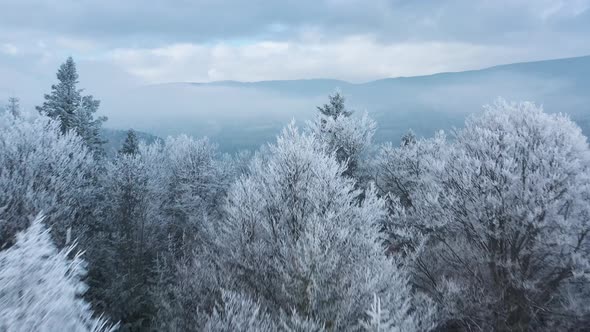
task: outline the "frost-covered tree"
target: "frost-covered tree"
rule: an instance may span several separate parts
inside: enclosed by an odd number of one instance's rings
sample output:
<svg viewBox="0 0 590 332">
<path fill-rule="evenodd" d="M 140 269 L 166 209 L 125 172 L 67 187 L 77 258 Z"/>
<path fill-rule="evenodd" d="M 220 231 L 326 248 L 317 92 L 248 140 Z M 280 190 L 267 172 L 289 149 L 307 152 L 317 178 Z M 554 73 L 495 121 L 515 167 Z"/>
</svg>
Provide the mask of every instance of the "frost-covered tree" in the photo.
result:
<svg viewBox="0 0 590 332">
<path fill-rule="evenodd" d="M 376 123 L 365 113 L 358 117 L 352 117 L 352 111 L 348 111 L 344 104 L 344 99 L 339 93 L 329 96 L 330 103 L 318 108 L 318 113 L 315 120 L 309 124 L 309 128 L 315 137 L 325 145 L 330 153 L 334 153 L 338 161 L 346 166 L 344 175 L 354 177 L 358 179 L 362 177 L 362 158 L 370 146 L 372 138 L 376 129 Z"/>
<path fill-rule="evenodd" d="M 184 135 L 174 138 L 168 138 L 165 143 L 166 162 L 168 171 L 166 200 L 164 204 L 164 208 L 167 215 L 167 225 L 169 229 L 169 234 L 175 238 L 177 242 L 188 245 L 187 241 L 193 240 L 190 235 L 197 235 L 202 223 L 211 215 L 216 213 L 217 206 L 227 186 L 222 172 L 222 168 L 217 159 L 216 147 L 206 139 L 197 140 Z"/>
<path fill-rule="evenodd" d="M 104 196 L 108 198 L 103 219 L 110 220 L 111 227 L 107 230 L 111 235 L 106 244 L 112 254 L 104 254 L 111 262 L 105 269 L 115 272 L 110 276 L 94 271 L 101 276 L 100 286 L 106 293 L 95 294 L 104 303 L 115 303 L 103 309 L 121 321 L 124 328 L 134 327 L 189 331 L 202 328 L 207 314 L 198 314 L 204 305 L 211 311 L 216 297 L 207 295 L 217 287 L 211 258 L 203 254 L 204 239 L 201 231 L 203 224 L 219 214 L 217 205 L 225 193 L 227 185 L 224 168 L 217 159 L 215 146 L 206 140 L 195 140 L 185 135 L 148 145 L 139 143 L 136 153 L 120 153 L 115 160 L 107 165 L 104 178 L 105 190 Z"/>
<path fill-rule="evenodd" d="M 6 111 L 14 117 L 20 117 L 21 115 L 20 101 L 19 98 L 15 97 L 9 97 L 8 99 L 8 103 L 5 107 Z"/>
<path fill-rule="evenodd" d="M 62 134 L 72 130 L 81 136 L 90 148 L 94 151 L 100 152 L 103 142 L 100 136 L 100 127 L 107 117 L 100 117 L 94 120 L 94 114 L 99 107 L 100 101 L 96 100 L 91 95 L 82 96 L 83 89 L 77 89 L 78 79 L 78 75 L 75 63 L 71 56 L 60 67 L 57 73 L 57 78 L 59 82 L 51 86 L 51 93 L 45 95 L 45 102 L 40 106 L 35 107 L 42 114 L 59 121 Z"/>
<path fill-rule="evenodd" d="M 238 331 L 251 332 L 269 332 L 278 330 L 275 323 L 272 319 L 271 315 L 261 308 L 260 304 L 243 295 L 233 292 L 224 291 L 222 297 L 222 301 L 219 307 L 214 309 L 212 314 L 206 323 L 203 331 L 212 332 Z"/>
<path fill-rule="evenodd" d="M 353 114 L 353 111 L 347 110 L 345 104 L 345 98 L 339 93 L 341 92 L 337 92 L 332 95 L 329 95 L 329 103 L 322 106 L 317 107 L 317 110 L 323 115 L 335 119 L 341 116 L 348 117 Z"/>
<path fill-rule="evenodd" d="M 147 328 L 153 309 L 149 293 L 149 282 L 151 278 L 155 252 L 158 246 L 154 232 L 159 220 L 158 190 L 153 182 L 157 179 L 149 159 L 150 150 L 143 154 L 120 154 L 114 162 L 108 164 L 105 176 L 105 194 L 108 198 L 108 204 L 104 209 L 104 217 L 112 221 L 105 230 L 109 234 L 103 245 L 109 249 L 110 255 L 107 262 L 100 262 L 101 268 L 113 272 L 105 277 L 100 287 L 105 289 L 101 292 L 96 292 L 95 296 L 109 305 L 101 309 L 108 313 L 113 319 L 120 320 L 123 329 Z"/>
<path fill-rule="evenodd" d="M 59 251 L 52 242 L 49 231 L 45 229 L 42 223 L 43 217 L 37 217 L 27 230 L 18 234 L 16 243 L 10 248 L 0 252 L 0 331 L 114 331 L 117 327 L 110 327 L 104 319 L 94 317 L 89 305 L 80 296 L 86 291 L 86 287 L 82 280 L 85 274 L 84 265 L 79 254 L 73 255 L 73 259 L 69 259 L 74 248 L 70 247 Z"/>
<path fill-rule="evenodd" d="M 37 116 L 33 119 L 15 118 L 9 115 L 3 115 L 0 120 L 0 207 L 6 217 L 0 224 L 0 247 L 11 244 L 17 232 L 25 229 L 34 216 L 43 211 L 51 217 L 46 218 L 46 223 L 51 226 L 53 235 L 59 248 L 65 244 L 66 230 L 72 228 L 74 237 L 78 237 L 86 224 L 86 218 L 83 213 L 93 202 L 94 185 L 92 175 L 96 173 L 96 166 L 92 157 L 81 138 L 72 133 L 60 134 L 58 122 Z"/>
<path fill-rule="evenodd" d="M 394 325 L 405 331 L 419 330 L 428 319 L 428 315 L 414 315 L 425 303 L 412 301 L 412 295 L 402 271 L 398 270 L 394 262 L 385 256 L 377 226 L 385 216 L 384 203 L 372 189 L 367 190 L 361 204 L 356 197 L 362 193 L 355 189 L 354 180 L 341 176 L 346 167 L 339 163 L 314 136 L 299 133 L 293 124 L 283 131 L 276 144 L 269 148 L 269 155 L 255 157 L 248 176 L 241 177 L 229 192 L 225 209 L 226 213 L 215 230 L 224 273 L 229 277 L 229 284 L 246 294 L 259 298 L 264 306 L 275 312 L 296 310 L 304 319 L 312 319 L 334 330 L 353 330 L 357 329 L 376 293 L 390 310 Z"/>
<path fill-rule="evenodd" d="M 36 109 L 42 114 L 46 115 L 51 118 L 58 120 L 60 124 L 61 132 L 64 133 L 74 128 L 76 121 L 76 113 L 81 103 L 81 91 L 77 89 L 78 77 L 75 62 L 71 56 L 60 67 L 57 73 L 58 84 L 52 85 L 50 94 L 45 94 L 45 101 L 42 106 L 37 106 Z"/>
<path fill-rule="evenodd" d="M 155 319 L 157 329 L 193 331 L 202 329 L 206 318 L 219 298 L 220 283 L 215 254 L 211 249 L 211 239 L 217 235 L 209 233 L 211 223 L 219 217 L 221 204 L 230 182 L 234 178 L 237 171 L 234 166 L 228 163 L 235 159 L 218 160 L 216 147 L 206 139 L 196 140 L 187 136 L 181 136 L 174 138 L 169 138 L 164 142 L 162 153 L 165 172 L 160 173 L 163 177 L 163 190 L 162 219 L 158 242 L 169 244 L 158 256 L 157 273 L 157 281 L 152 290 L 157 308 L 157 315 Z"/>
<path fill-rule="evenodd" d="M 406 146 L 410 146 L 416 143 L 417 142 L 417 138 L 414 132 L 410 129 L 408 132 L 401 137 L 401 145 L 402 147 Z"/>
<path fill-rule="evenodd" d="M 410 131 L 403 136 L 399 148 L 388 143 L 382 146 L 376 159 L 376 184 L 383 195 L 390 193 L 399 199 L 405 208 L 411 208 L 414 200 L 421 199 L 437 191 L 438 176 L 437 172 L 444 166 L 448 151 L 445 134 L 441 131 L 436 133 L 435 137 L 430 139 L 417 139 L 414 133 Z"/>
<path fill-rule="evenodd" d="M 392 327 L 390 322 L 388 321 L 389 317 L 388 318 L 389 314 L 387 310 L 381 307 L 381 302 L 379 298 L 375 295 L 373 304 L 371 306 L 370 310 L 367 311 L 368 318 L 366 321 L 362 321 L 361 324 L 365 331 L 376 332 L 382 332 L 391 331 Z"/>
<path fill-rule="evenodd" d="M 128 154 L 133 155 L 138 153 L 139 147 L 139 141 L 136 132 L 132 129 L 127 130 L 127 135 L 125 140 L 120 150 L 119 151 L 120 154 Z"/>
<path fill-rule="evenodd" d="M 84 96 L 82 99 L 81 104 L 77 111 L 75 119 L 75 130 L 83 139 L 91 150 L 95 152 L 95 155 L 99 156 L 104 153 L 103 146 L 106 142 L 101 136 L 101 129 L 102 125 L 107 119 L 106 117 L 102 116 L 95 119 L 94 114 L 98 109 L 100 102 L 91 96 Z"/>
<path fill-rule="evenodd" d="M 198 251 L 192 253 L 186 253 L 178 259 L 178 250 L 170 247 L 169 252 L 160 253 L 157 261 L 155 282 L 151 289 L 151 294 L 156 309 L 156 313 L 153 319 L 152 326 L 155 330 L 170 331 L 201 331 L 207 321 L 211 311 L 220 297 L 221 286 L 217 273 L 213 257 Z M 170 246 L 175 245 L 170 241 Z"/>
<path fill-rule="evenodd" d="M 448 326 L 457 325 L 473 330 L 559 330 L 578 329 L 588 322 L 588 311 L 582 303 L 588 303 L 589 244 L 590 154 L 588 144 L 579 127 L 562 115 L 548 115 L 532 103 L 509 103 L 501 100 L 487 108 L 483 114 L 469 118 L 464 129 L 458 132 L 441 167 L 431 161 L 420 169 L 431 173 L 422 175 L 425 181 L 436 183 L 430 190 L 422 190 L 423 186 L 411 186 L 419 189 L 410 193 L 411 207 L 403 209 L 400 205 L 393 221 L 394 237 L 408 240 L 413 259 L 414 281 L 418 287 L 439 300 Z M 407 155 L 406 162 L 412 164 L 415 157 Z M 398 157 L 403 156 L 405 152 L 397 151 Z"/>
<path fill-rule="evenodd" d="M 213 310 L 206 323 L 203 330 L 212 332 L 216 331 L 220 332 L 231 331 L 271 332 L 275 331 L 298 332 L 321 332 L 325 331 L 324 326 L 309 319 L 302 318 L 294 311 L 287 315 L 283 312 L 278 316 L 274 316 L 258 302 L 254 301 L 247 296 L 239 293 L 228 291 L 222 291 L 221 301 Z"/>
</svg>

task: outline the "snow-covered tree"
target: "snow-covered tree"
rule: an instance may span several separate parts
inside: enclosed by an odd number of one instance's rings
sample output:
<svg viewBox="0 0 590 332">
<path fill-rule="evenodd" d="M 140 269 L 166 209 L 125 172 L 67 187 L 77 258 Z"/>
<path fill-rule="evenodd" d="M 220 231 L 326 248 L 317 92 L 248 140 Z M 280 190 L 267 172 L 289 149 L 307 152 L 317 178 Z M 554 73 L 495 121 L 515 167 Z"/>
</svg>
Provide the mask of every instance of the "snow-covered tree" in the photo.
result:
<svg viewBox="0 0 590 332">
<path fill-rule="evenodd" d="M 94 151 L 96 156 L 100 156 L 104 153 L 103 146 L 106 142 L 101 136 L 101 129 L 102 125 L 107 119 L 106 117 L 102 116 L 95 119 L 94 114 L 98 109 L 100 102 L 91 96 L 82 96 L 81 104 L 77 111 L 75 119 L 75 129 L 77 134 L 81 136 L 91 150 Z"/>
<path fill-rule="evenodd" d="M 205 305 L 211 310 L 216 298 L 206 296 L 216 288 L 215 275 L 210 273 L 211 258 L 202 254 L 204 245 L 201 230 L 203 223 L 208 223 L 210 218 L 219 214 L 217 205 L 225 193 L 228 181 L 217 158 L 215 146 L 206 140 L 195 140 L 185 135 L 148 145 L 140 143 L 135 153 L 120 153 L 115 160 L 106 167 L 104 196 L 109 198 L 104 210 L 106 219 L 111 220 L 111 239 L 107 244 L 112 252 L 109 270 L 117 271 L 110 281 L 101 282 L 107 294 L 97 294 L 104 302 L 115 303 L 104 309 L 113 317 L 121 320 L 123 327 L 140 326 L 144 328 L 191 330 L 202 328 L 206 314 L 200 316 L 196 310 Z M 122 277 L 119 271 L 125 271 Z"/>
<path fill-rule="evenodd" d="M 212 332 L 240 331 L 249 332 L 269 332 L 278 330 L 275 323 L 272 319 L 271 315 L 261 308 L 260 304 L 241 294 L 233 292 L 224 291 L 222 297 L 222 302 L 218 308 L 215 308 L 212 314 L 206 323 L 203 331 Z"/>
<path fill-rule="evenodd" d="M 61 132 L 65 133 L 72 130 L 81 136 L 87 144 L 92 150 L 100 153 L 104 142 L 100 136 L 100 127 L 107 117 L 100 117 L 94 120 L 94 114 L 98 109 L 100 102 L 89 95 L 82 96 L 83 89 L 77 89 L 78 79 L 78 75 L 75 63 L 71 56 L 60 67 L 57 73 L 58 84 L 52 85 L 50 94 L 45 94 L 45 102 L 40 106 L 35 107 L 42 114 L 59 121 Z"/>
<path fill-rule="evenodd" d="M 547 114 L 532 103 L 510 103 L 500 100 L 479 115 L 469 118 L 464 129 L 459 131 L 441 167 L 431 160 L 419 169 L 430 172 L 419 177 L 436 184 L 425 191 L 422 186 L 410 186 L 411 207 L 400 207 L 392 222 L 394 237 L 409 239 L 416 285 L 439 300 L 446 322 L 454 321 L 473 330 L 566 330 L 582 326 L 588 319 L 588 310 L 570 310 L 575 303 L 588 303 L 589 244 L 590 154 L 588 144 L 579 127 L 564 116 Z M 408 156 L 405 161 L 413 164 L 414 157 Z M 403 156 L 404 151 L 398 151 L 398 156 Z"/>
<path fill-rule="evenodd" d="M 9 115 L 2 115 L 0 121 L 0 206 L 6 218 L 0 222 L 0 247 L 12 243 L 14 235 L 27 227 L 34 216 L 43 211 L 50 216 L 46 220 L 59 247 L 63 247 L 67 228 L 73 228 L 75 238 L 80 235 L 79 231 L 84 227 L 86 221 L 81 212 L 94 202 L 92 196 L 94 186 L 92 177 L 96 172 L 96 166 L 90 153 L 80 137 L 72 133 L 60 134 L 58 122 L 39 116 L 32 119 L 16 118 Z"/>
<path fill-rule="evenodd" d="M 206 139 L 197 140 L 183 135 L 175 138 L 168 138 L 163 145 L 162 153 L 165 172 L 160 173 L 163 177 L 163 194 L 164 198 L 161 211 L 162 217 L 161 227 L 159 231 L 159 241 L 169 245 L 158 254 L 158 270 L 157 281 L 152 290 L 157 308 L 156 324 L 158 329 L 192 331 L 203 329 L 204 320 L 219 298 L 220 283 L 215 254 L 211 249 L 211 238 L 216 236 L 209 233 L 211 223 L 219 217 L 220 211 L 219 207 L 230 183 L 235 177 L 236 172 L 228 159 L 222 160 L 218 159 L 216 147 Z"/>
<path fill-rule="evenodd" d="M 14 117 L 20 117 L 21 115 L 20 101 L 19 98 L 15 97 L 9 97 L 8 99 L 8 103 L 5 107 L 5 110 Z"/>
<path fill-rule="evenodd" d="M 288 332 L 325 332 L 326 330 L 323 323 L 321 324 L 313 320 L 308 317 L 302 317 L 293 309 L 288 315 L 282 310 L 278 320 L 278 324 L 280 330 Z"/>
<path fill-rule="evenodd" d="M 434 138 L 428 139 L 417 139 L 411 130 L 402 137 L 401 145 L 397 147 L 388 143 L 382 146 L 376 160 L 376 183 L 383 195 L 390 193 L 398 197 L 405 208 L 411 208 L 414 200 L 421 199 L 432 193 L 437 193 L 436 187 L 438 182 L 437 174 L 444 165 L 447 155 L 446 137 L 443 132 L 437 132 Z"/>
<path fill-rule="evenodd" d="M 330 103 L 318 108 L 318 113 L 315 120 L 309 124 L 309 128 L 315 137 L 325 145 L 330 153 L 334 153 L 338 161 L 346 166 L 344 175 L 354 177 L 358 179 L 362 177 L 362 167 L 361 162 L 371 143 L 371 141 L 376 129 L 376 124 L 365 112 L 359 117 L 351 116 L 353 112 L 346 109 L 344 103 L 344 99 L 339 93 L 329 96 Z"/>
<path fill-rule="evenodd" d="M 139 141 L 136 132 L 132 129 L 127 130 L 127 135 L 125 140 L 120 150 L 119 151 L 120 154 L 128 154 L 133 155 L 138 153 L 139 147 Z"/>
<path fill-rule="evenodd" d="M 401 144 L 399 144 L 403 147 L 412 145 L 417 142 L 417 138 L 414 132 L 410 129 L 408 132 L 401 137 Z"/>
<path fill-rule="evenodd" d="M 103 246 L 111 252 L 107 262 L 98 262 L 102 268 L 113 272 L 102 281 L 103 291 L 95 295 L 108 304 L 107 308 L 101 308 L 114 319 L 121 321 L 122 328 L 132 330 L 146 328 L 150 322 L 153 308 L 149 294 L 149 288 L 156 251 L 160 244 L 156 240 L 156 230 L 160 221 L 159 209 L 161 202 L 158 196 L 161 190 L 155 189 L 158 177 L 149 158 L 151 150 L 143 154 L 120 154 L 113 162 L 108 164 L 105 176 L 105 195 L 109 199 L 104 209 L 104 219 L 108 218 L 111 222 L 105 230 L 110 233 Z"/>
<path fill-rule="evenodd" d="M 197 235 L 202 224 L 208 216 L 214 213 L 220 200 L 226 189 L 227 185 L 221 171 L 222 167 L 218 161 L 216 147 L 206 139 L 196 140 L 185 135 L 174 138 L 168 138 L 165 143 L 165 150 L 168 173 L 167 196 L 164 206 L 168 219 L 169 234 L 175 237 L 179 243 L 191 240 L 189 234 Z"/>
<path fill-rule="evenodd" d="M 48 231 L 42 225 L 43 217 L 37 217 L 27 230 L 18 234 L 16 243 L 10 248 L 0 252 L 0 331 L 114 331 L 117 327 L 110 327 L 104 319 L 94 317 L 89 305 L 80 297 L 86 290 L 85 284 L 81 281 L 85 274 L 84 265 L 79 254 L 73 255 L 73 260 L 68 258 L 72 253 L 74 246 L 59 251 L 52 241 Z"/>
<path fill-rule="evenodd" d="M 42 114 L 46 115 L 51 118 L 58 120 L 60 124 L 61 132 L 64 133 L 74 128 L 76 121 L 76 113 L 81 103 L 81 91 L 77 89 L 78 77 L 75 62 L 71 56 L 60 67 L 57 73 L 58 84 L 52 86 L 51 94 L 45 94 L 45 101 L 42 106 L 37 106 L 36 109 Z"/>
<path fill-rule="evenodd" d="M 269 148 L 269 155 L 255 158 L 251 166 L 250 174 L 239 179 L 230 191 L 227 199 L 225 215 L 215 229 L 224 272 L 230 279 L 230 285 L 261 300 L 263 305 L 275 311 L 289 312 L 294 309 L 304 318 L 312 319 L 334 330 L 352 330 L 357 328 L 376 293 L 391 310 L 395 325 L 409 332 L 428 319 L 414 314 L 423 311 L 412 309 L 425 304 L 412 302 L 412 296 L 404 275 L 392 260 L 385 256 L 377 227 L 385 215 L 384 204 L 371 187 L 366 191 L 364 200 L 360 204 L 357 198 L 362 192 L 355 189 L 354 180 L 341 176 L 346 167 L 339 163 L 333 155 L 325 154 L 326 148 L 314 136 L 302 134 L 292 125 L 283 131 L 276 144 Z"/>
<path fill-rule="evenodd" d="M 326 117 L 330 117 L 335 119 L 341 116 L 348 117 L 353 114 L 353 111 L 347 110 L 345 104 L 345 99 L 340 92 L 337 92 L 332 95 L 329 95 L 329 103 L 322 106 L 317 107 L 317 109 L 320 113 Z"/>
<path fill-rule="evenodd" d="M 175 248 L 170 248 L 168 252 L 160 253 L 156 266 L 156 280 L 151 289 L 152 298 L 157 311 L 152 323 L 154 330 L 171 331 L 202 331 L 211 311 L 215 306 L 216 302 L 220 300 L 222 286 L 220 283 L 212 256 L 195 250 L 194 253 L 184 253 L 183 257 L 177 258 L 178 252 Z M 171 247 L 175 244 L 169 241 Z"/>
</svg>

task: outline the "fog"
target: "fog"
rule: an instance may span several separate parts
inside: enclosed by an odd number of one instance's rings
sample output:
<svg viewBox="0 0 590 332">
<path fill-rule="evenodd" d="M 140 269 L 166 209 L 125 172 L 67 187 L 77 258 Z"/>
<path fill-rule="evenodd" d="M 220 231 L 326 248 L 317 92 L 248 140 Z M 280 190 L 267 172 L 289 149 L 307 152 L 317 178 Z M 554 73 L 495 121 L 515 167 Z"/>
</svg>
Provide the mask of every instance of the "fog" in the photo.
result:
<svg viewBox="0 0 590 332">
<path fill-rule="evenodd" d="M 326 102 L 329 93 L 339 90 L 345 95 L 349 107 L 358 112 L 366 111 L 378 122 L 377 142 L 391 141 L 396 142 L 403 133 L 411 128 L 421 136 L 430 136 L 438 129 L 448 130 L 462 125 L 466 115 L 480 111 L 482 107 L 500 97 L 510 100 L 533 101 L 544 106 L 547 112 L 566 112 L 583 127 L 584 131 L 588 135 L 587 116 L 590 112 L 590 98 L 587 93 L 590 80 L 590 57 L 575 58 L 500 66 L 482 70 L 415 77 L 387 79 L 357 84 L 336 80 L 319 80 L 264 81 L 248 83 L 234 82 L 147 84 L 130 75 L 98 62 L 80 61 L 80 85 L 89 93 L 101 100 L 100 114 L 109 117 L 106 127 L 117 129 L 132 128 L 162 137 L 184 133 L 198 137 L 207 136 L 219 144 L 222 150 L 254 149 L 273 139 L 283 126 L 292 120 L 303 122 L 311 119 L 316 107 Z M 23 106 L 30 110 L 42 100 L 43 93 L 49 90 L 53 77 L 48 74 L 43 77 L 25 77 L 14 86 L 27 86 L 26 92 L 8 90 L 6 82 L 0 89 L 3 95 L 16 94 L 21 97 Z"/>
</svg>

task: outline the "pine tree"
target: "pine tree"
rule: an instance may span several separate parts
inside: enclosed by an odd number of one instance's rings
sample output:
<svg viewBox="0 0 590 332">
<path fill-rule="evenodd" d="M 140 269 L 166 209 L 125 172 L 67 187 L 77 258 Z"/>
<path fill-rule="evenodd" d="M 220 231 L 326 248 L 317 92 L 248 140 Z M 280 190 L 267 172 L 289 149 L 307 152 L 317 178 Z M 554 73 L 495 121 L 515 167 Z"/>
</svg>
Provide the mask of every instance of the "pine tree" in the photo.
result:
<svg viewBox="0 0 590 332">
<path fill-rule="evenodd" d="M 79 81 L 75 63 L 71 56 L 60 67 L 57 73 L 58 84 L 52 86 L 51 94 L 45 94 L 45 101 L 42 106 L 37 106 L 36 109 L 41 113 L 53 119 L 59 120 L 62 133 L 74 128 L 76 113 L 81 103 L 81 90 L 78 90 L 76 86 Z"/>
<path fill-rule="evenodd" d="M 127 131 L 127 135 L 122 147 L 119 151 L 120 154 L 134 155 L 138 153 L 139 146 L 139 142 L 136 133 L 132 128 Z"/>
<path fill-rule="evenodd" d="M 329 103 L 322 106 L 317 107 L 318 111 L 325 116 L 330 117 L 334 119 L 338 118 L 339 116 L 343 116 L 348 117 L 352 115 L 353 111 L 347 110 L 345 106 L 345 99 L 340 93 L 339 91 L 334 94 L 329 96 Z"/>
<path fill-rule="evenodd" d="M 70 130 L 74 130 L 77 134 L 81 136 L 89 147 L 94 151 L 99 153 L 104 142 L 100 137 L 100 129 L 103 122 L 106 121 L 106 117 L 101 117 L 94 119 L 94 114 L 100 105 L 100 101 L 96 100 L 90 95 L 82 96 L 83 89 L 78 89 L 77 86 L 79 77 L 77 71 L 75 63 L 71 56 L 60 67 L 57 73 L 58 84 L 51 85 L 51 94 L 45 94 L 45 101 L 42 106 L 37 106 L 36 109 L 42 114 L 59 121 L 62 134 Z"/>
<path fill-rule="evenodd" d="M 85 275 L 84 264 L 79 255 L 74 255 L 72 260 L 68 259 L 74 247 L 58 251 L 51 239 L 49 233 L 42 224 L 43 218 L 38 216 L 28 229 L 18 235 L 16 244 L 7 250 L 0 252 L 0 331 L 114 331 L 115 327 L 108 327 L 105 320 L 94 318 L 89 304 L 80 297 L 86 290 L 86 286 L 81 280 Z"/>
</svg>

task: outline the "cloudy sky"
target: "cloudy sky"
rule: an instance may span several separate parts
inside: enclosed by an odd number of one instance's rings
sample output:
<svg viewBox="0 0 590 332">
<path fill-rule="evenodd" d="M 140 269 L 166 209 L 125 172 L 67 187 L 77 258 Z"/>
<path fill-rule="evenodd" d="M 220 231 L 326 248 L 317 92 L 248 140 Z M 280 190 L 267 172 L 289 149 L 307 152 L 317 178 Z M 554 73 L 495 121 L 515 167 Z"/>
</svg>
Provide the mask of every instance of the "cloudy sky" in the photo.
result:
<svg viewBox="0 0 590 332">
<path fill-rule="evenodd" d="M 330 78 L 359 82 L 387 77 L 420 75 L 444 71 L 458 71 L 515 62 L 585 55 L 590 54 L 590 0 L 285 0 L 43 0 L 0 0 L 0 89 L 22 94 L 24 89 L 45 85 L 53 80 L 56 66 L 71 54 L 78 61 L 83 81 L 91 85 L 143 84 L 184 81 L 204 82 L 222 80 L 254 81 L 275 79 Z"/>
</svg>

